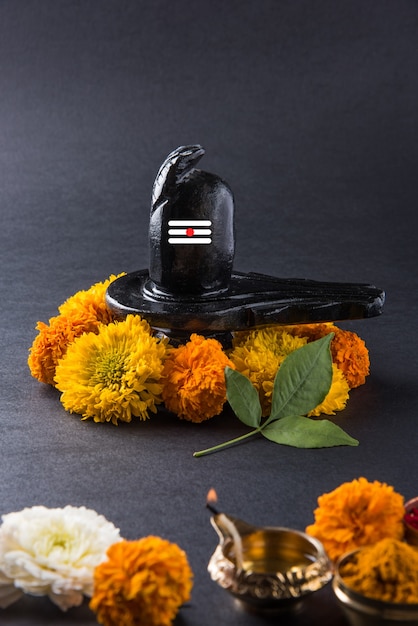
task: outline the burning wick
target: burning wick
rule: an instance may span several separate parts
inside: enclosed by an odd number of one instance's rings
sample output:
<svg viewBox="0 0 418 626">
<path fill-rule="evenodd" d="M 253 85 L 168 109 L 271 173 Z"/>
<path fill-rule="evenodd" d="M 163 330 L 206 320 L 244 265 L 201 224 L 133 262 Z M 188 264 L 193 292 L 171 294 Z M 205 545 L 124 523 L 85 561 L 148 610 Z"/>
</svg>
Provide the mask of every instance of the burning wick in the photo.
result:
<svg viewBox="0 0 418 626">
<path fill-rule="evenodd" d="M 212 504 L 217 502 L 217 495 L 215 489 L 211 488 L 208 493 L 206 506 L 216 517 L 215 523 L 222 532 L 224 536 L 229 536 L 232 540 L 234 550 L 236 566 L 238 570 L 243 570 L 243 550 L 241 537 L 234 523 L 228 516 L 223 513 L 220 513 Z"/>
<path fill-rule="evenodd" d="M 214 505 L 217 501 L 217 494 L 214 488 L 211 488 L 208 493 L 207 496 L 206 507 L 214 514 L 218 516 L 219 512 Z"/>
</svg>

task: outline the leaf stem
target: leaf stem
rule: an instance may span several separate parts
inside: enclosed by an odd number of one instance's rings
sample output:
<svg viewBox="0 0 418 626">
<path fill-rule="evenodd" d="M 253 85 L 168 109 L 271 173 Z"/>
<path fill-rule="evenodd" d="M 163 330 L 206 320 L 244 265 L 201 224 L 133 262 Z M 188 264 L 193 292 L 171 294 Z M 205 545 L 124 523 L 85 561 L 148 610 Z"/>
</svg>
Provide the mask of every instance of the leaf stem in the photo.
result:
<svg viewBox="0 0 418 626">
<path fill-rule="evenodd" d="M 212 453 L 229 446 L 242 441 L 248 438 L 257 434 L 261 431 L 260 427 L 238 437 L 212 447 L 193 453 L 193 456 L 196 457 L 204 456 L 204 455 Z"/>
</svg>

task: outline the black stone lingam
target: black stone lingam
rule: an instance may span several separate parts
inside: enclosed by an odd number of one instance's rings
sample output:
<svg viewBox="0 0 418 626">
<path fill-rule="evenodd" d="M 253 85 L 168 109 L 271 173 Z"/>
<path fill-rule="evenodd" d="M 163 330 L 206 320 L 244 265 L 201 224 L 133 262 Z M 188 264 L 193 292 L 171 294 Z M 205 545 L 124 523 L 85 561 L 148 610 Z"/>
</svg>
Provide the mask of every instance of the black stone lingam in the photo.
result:
<svg viewBox="0 0 418 626">
<path fill-rule="evenodd" d="M 234 202 L 232 192 L 227 184 L 216 175 L 199 170 L 194 167 L 205 152 L 200 145 L 178 148 L 169 155 L 159 170 L 153 187 L 149 234 L 150 246 L 150 261 L 148 290 L 152 295 L 174 298 L 191 296 L 200 298 L 215 297 L 229 289 L 234 255 Z"/>
<path fill-rule="evenodd" d="M 283 324 L 310 323 L 374 317 L 382 312 L 385 296 L 384 292 L 373 285 L 352 283 L 321 282 L 303 279 L 283 279 L 258 273 L 241 273 L 233 271 L 234 247 L 234 205 L 233 194 L 227 183 L 217 176 L 194 167 L 205 153 L 200 145 L 178 147 L 166 158 L 157 175 L 153 188 L 149 233 L 150 251 L 150 270 L 141 270 L 122 276 L 110 284 L 106 296 L 107 305 L 120 319 L 130 313 L 142 315 L 154 329 L 180 341 L 194 332 L 208 336 L 216 336 L 226 345 L 232 332 L 269 324 Z"/>
</svg>

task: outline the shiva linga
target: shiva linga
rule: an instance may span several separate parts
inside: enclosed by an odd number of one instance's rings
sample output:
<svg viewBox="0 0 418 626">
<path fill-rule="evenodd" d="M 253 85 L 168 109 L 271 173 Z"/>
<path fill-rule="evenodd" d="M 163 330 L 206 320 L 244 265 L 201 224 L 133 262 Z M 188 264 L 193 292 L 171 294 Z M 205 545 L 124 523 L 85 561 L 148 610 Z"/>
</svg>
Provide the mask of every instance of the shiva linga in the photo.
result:
<svg viewBox="0 0 418 626">
<path fill-rule="evenodd" d="M 230 341 L 232 332 L 271 324 L 284 325 L 366 318 L 378 315 L 382 312 L 385 296 L 384 292 L 373 285 L 352 283 L 325 282 L 303 279 L 283 279 L 259 273 L 241 273 L 233 270 L 235 246 L 233 194 L 228 184 L 218 176 L 195 168 L 205 151 L 200 145 L 180 146 L 168 155 L 159 170 L 153 186 L 149 230 L 150 268 L 133 272 L 118 278 L 109 285 L 106 295 L 107 305 L 118 319 L 130 314 L 137 314 L 143 317 L 155 331 L 180 342 L 194 333 L 218 338 L 226 347 Z"/>
</svg>

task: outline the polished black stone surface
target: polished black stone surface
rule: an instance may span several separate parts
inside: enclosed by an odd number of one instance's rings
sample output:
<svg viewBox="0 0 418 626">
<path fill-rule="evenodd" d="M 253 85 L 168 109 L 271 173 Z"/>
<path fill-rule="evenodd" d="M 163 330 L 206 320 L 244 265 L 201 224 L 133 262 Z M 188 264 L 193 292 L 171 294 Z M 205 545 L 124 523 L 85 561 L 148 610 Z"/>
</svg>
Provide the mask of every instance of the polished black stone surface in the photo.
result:
<svg viewBox="0 0 418 626">
<path fill-rule="evenodd" d="M 120 319 L 129 313 L 140 314 L 155 328 L 174 338 L 183 337 L 188 333 L 197 332 L 213 336 L 223 332 L 228 337 L 231 332 L 269 324 L 311 323 L 373 317 L 382 312 L 385 296 L 384 292 L 372 285 L 347 283 L 329 283 L 303 279 L 282 279 L 262 274 L 233 272 L 235 244 L 234 229 L 234 202 L 232 192 L 227 184 L 217 176 L 194 167 L 204 154 L 204 149 L 199 144 L 190 146 L 181 146 L 169 154 L 161 166 L 153 186 L 149 234 L 150 270 L 134 272 L 113 281 L 107 290 L 106 300 L 109 307 Z"/>
<path fill-rule="evenodd" d="M 175 334 L 180 331 L 197 332 L 208 335 L 220 332 L 248 329 L 268 324 L 288 324 L 321 322 L 373 317 L 382 313 L 385 295 L 381 290 L 371 285 L 350 283 L 333 283 L 302 279 L 281 279 L 257 273 L 232 273 L 227 291 L 212 298 L 201 298 L 171 295 L 157 296 L 148 286 L 150 282 L 148 270 L 142 270 L 120 277 L 109 285 L 106 297 L 108 305 L 120 318 L 129 313 L 140 314 L 155 328 L 166 330 L 168 334 Z"/>
<path fill-rule="evenodd" d="M 148 291 L 160 298 L 166 296 L 171 300 L 185 296 L 198 298 L 215 297 L 229 288 L 235 250 L 234 231 L 234 205 L 233 194 L 227 183 L 218 176 L 194 167 L 204 154 L 204 149 L 199 145 L 180 147 L 170 153 L 160 168 L 153 186 L 149 233 L 149 246 L 150 258 Z"/>
</svg>

